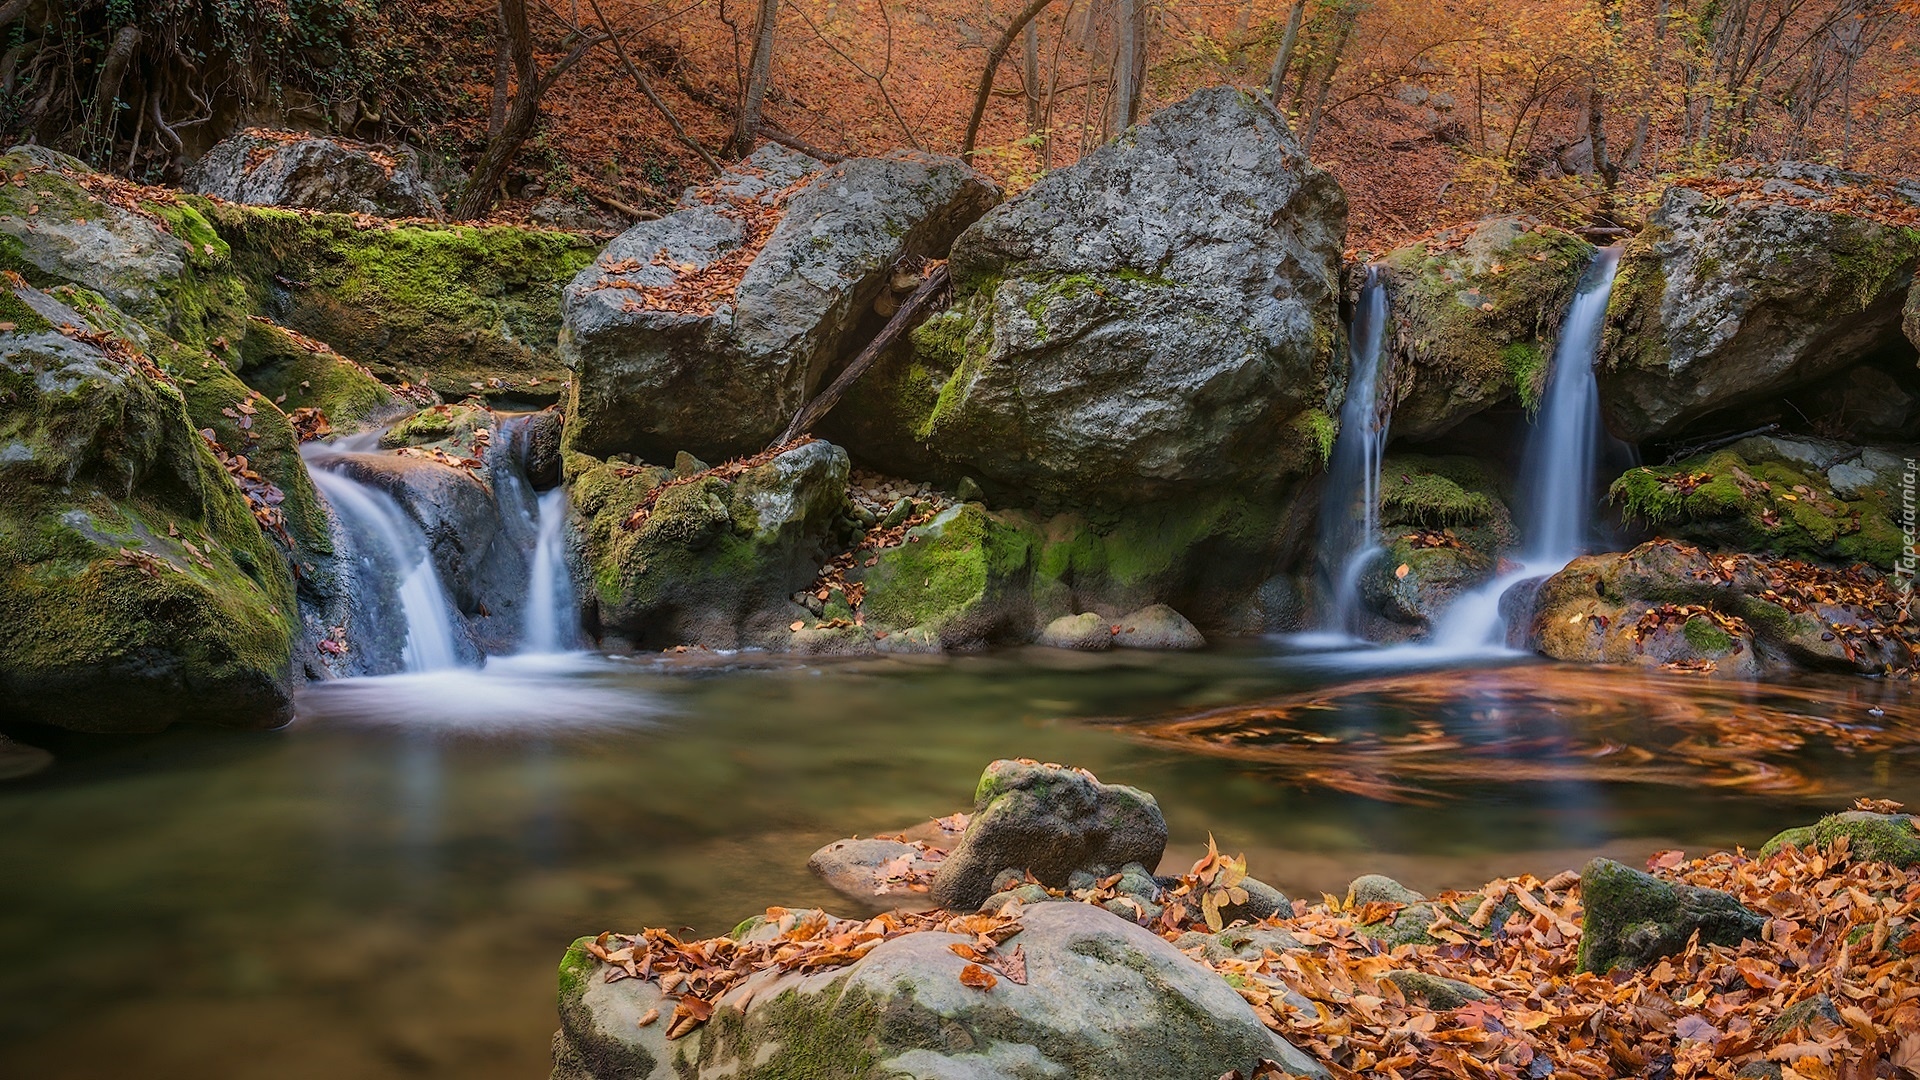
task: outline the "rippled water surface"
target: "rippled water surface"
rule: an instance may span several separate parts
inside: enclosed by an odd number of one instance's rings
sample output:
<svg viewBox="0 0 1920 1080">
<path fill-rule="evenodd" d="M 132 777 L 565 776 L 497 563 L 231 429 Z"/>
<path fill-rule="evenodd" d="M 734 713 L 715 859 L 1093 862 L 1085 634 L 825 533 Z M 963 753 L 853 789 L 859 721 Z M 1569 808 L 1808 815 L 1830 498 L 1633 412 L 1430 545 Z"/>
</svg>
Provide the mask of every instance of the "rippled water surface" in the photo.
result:
<svg viewBox="0 0 1920 1080">
<path fill-rule="evenodd" d="M 1170 864 L 1192 860 L 1212 832 L 1224 850 L 1248 852 L 1253 873 L 1298 894 L 1340 890 L 1355 873 L 1382 870 L 1423 889 L 1474 885 L 1499 872 L 1556 872 L 1602 850 L 1637 860 L 1658 847 L 1750 844 L 1863 794 L 1920 804 L 1920 712 L 1908 687 L 1844 678 L 1761 688 L 1531 663 L 1437 670 L 1244 646 L 1190 656 L 1021 652 L 985 656 L 804 665 L 766 660 L 541 658 L 312 688 L 293 726 L 269 734 L 184 730 L 126 740 L 14 730 L 58 755 L 51 771 L 0 786 L 0 1076 L 165 1078 L 532 1077 L 545 1075 L 558 954 L 577 934 L 651 924 L 718 932 L 771 903 L 851 908 L 809 878 L 805 856 L 837 836 L 889 831 L 962 807 L 987 760 L 1010 755 L 1073 763 L 1156 792 L 1171 823 Z"/>
</svg>

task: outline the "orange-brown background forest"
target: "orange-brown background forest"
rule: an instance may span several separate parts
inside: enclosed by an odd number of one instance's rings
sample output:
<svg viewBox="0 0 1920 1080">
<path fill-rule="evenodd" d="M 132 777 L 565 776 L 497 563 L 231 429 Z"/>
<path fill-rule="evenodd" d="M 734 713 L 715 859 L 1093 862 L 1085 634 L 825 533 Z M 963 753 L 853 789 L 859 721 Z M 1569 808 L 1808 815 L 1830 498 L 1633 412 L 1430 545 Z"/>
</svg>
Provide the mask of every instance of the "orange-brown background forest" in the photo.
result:
<svg viewBox="0 0 1920 1080">
<path fill-rule="evenodd" d="M 1121 113 L 1115 92 L 1130 61 L 1139 67 L 1137 117 L 1211 82 L 1265 88 L 1294 19 L 1299 24 L 1278 98 L 1316 159 L 1338 175 L 1352 200 L 1355 247 L 1374 247 L 1496 209 L 1572 220 L 1635 216 L 1661 177 L 1743 157 L 1813 159 L 1870 172 L 1913 175 L 1920 160 L 1920 0 L 1049 0 L 998 63 L 974 162 L 1015 189 L 1110 138 Z M 480 160 L 518 83 L 496 0 L 69 0 L 10 0 L 0 10 L 14 46 L 0 61 L 0 124 L 144 180 L 168 180 L 197 150 L 242 124 L 315 128 L 420 146 L 457 180 Z M 535 127 L 489 200 L 505 215 L 554 195 L 615 207 L 658 208 L 709 168 L 670 127 L 669 112 L 704 151 L 723 158 L 733 135 L 761 9 L 778 7 L 763 119 L 774 135 L 843 155 L 907 147 L 958 152 L 989 50 L 1025 5 L 1009 0 L 762 0 L 529 0 L 525 11 L 539 73 L 586 46 L 541 95 Z M 640 93 L 628 60 L 658 96 L 660 109 Z"/>
</svg>

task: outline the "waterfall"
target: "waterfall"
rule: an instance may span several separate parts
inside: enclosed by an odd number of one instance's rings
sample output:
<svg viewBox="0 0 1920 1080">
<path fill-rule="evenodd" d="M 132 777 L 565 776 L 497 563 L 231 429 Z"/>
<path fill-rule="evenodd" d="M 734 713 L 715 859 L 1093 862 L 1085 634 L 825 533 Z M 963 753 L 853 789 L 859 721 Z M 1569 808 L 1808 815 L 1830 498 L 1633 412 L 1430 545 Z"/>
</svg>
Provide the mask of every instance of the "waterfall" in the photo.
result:
<svg viewBox="0 0 1920 1080">
<path fill-rule="evenodd" d="M 1558 572 L 1586 549 L 1596 491 L 1596 467 L 1600 436 L 1598 393 L 1594 367 L 1621 248 L 1611 246 L 1597 252 L 1565 317 L 1552 360 L 1546 392 L 1527 439 L 1520 482 L 1521 564 L 1455 601 L 1435 624 L 1430 642 L 1435 648 L 1464 650 L 1506 645 L 1500 600 L 1507 590 L 1521 581 Z"/>
<path fill-rule="evenodd" d="M 1359 580 L 1366 566 L 1379 552 L 1379 495 L 1381 467 L 1391 412 L 1389 404 L 1380 401 L 1378 385 L 1387 312 L 1387 292 L 1377 267 L 1370 266 L 1361 290 L 1350 335 L 1351 363 L 1340 426 L 1332 451 L 1320 511 L 1319 573 L 1330 602 L 1323 616 L 1324 629 L 1343 634 L 1357 635 L 1361 613 Z"/>
<path fill-rule="evenodd" d="M 565 531 L 568 506 L 564 488 L 556 487 L 538 497 L 536 508 L 537 538 L 530 566 L 528 600 L 525 615 L 523 652 L 541 654 L 561 652 L 573 647 L 575 617 L 572 590 L 564 555 Z"/>
<path fill-rule="evenodd" d="M 404 671 L 419 672 L 453 667 L 459 664 L 451 606 L 423 535 L 389 495 L 353 479 L 311 464 L 312 480 L 331 505 L 349 537 L 359 586 L 355 593 L 367 601 L 366 615 L 382 632 L 404 631 L 402 660 Z"/>
</svg>

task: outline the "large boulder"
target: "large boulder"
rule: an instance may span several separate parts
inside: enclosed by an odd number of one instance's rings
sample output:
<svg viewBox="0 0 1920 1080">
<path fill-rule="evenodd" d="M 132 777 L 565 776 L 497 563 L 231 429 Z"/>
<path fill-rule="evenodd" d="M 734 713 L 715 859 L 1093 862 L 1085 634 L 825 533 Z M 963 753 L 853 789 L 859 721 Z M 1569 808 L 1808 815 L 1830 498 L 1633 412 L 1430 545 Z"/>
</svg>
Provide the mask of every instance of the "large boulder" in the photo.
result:
<svg viewBox="0 0 1920 1080">
<path fill-rule="evenodd" d="M 1422 442 L 1444 435 L 1462 421 L 1494 405 L 1517 398 L 1530 412 L 1538 406 L 1561 322 L 1593 254 L 1593 246 L 1565 231 L 1517 217 L 1499 217 L 1445 231 L 1381 257 L 1377 271 L 1389 295 L 1389 324 L 1382 343 L 1393 377 L 1385 383 L 1392 406 L 1392 432 L 1395 438 Z"/>
<path fill-rule="evenodd" d="M 1324 1077 L 1323 1067 L 1263 1027 L 1253 1010 L 1226 981 L 1149 931 L 1090 904 L 1050 902 L 1021 912 L 1021 930 L 1004 944 L 1025 954 L 1025 983 L 1003 978 L 985 991 L 961 983 L 965 961 L 951 947 L 973 942 L 964 935 L 928 931 L 886 940 L 850 966 L 811 973 L 759 972 L 721 998 L 710 1022 L 676 1042 L 664 1038 L 673 1003 L 648 979 L 603 980 L 606 969 L 578 941 L 561 963 L 560 1030 L 556 1037 L 554 1080 L 703 1080 L 721 1077 L 886 1077 L 947 1080 L 1043 1076 L 1071 1080 L 1210 1080 L 1234 1072 L 1250 1076 L 1263 1060 L 1273 1060 L 1291 1075 Z M 662 1020 L 641 1026 L 640 1019 L 657 1008 Z"/>
<path fill-rule="evenodd" d="M 993 183 L 955 159 L 906 152 L 827 166 L 778 147 L 765 147 L 707 189 L 694 189 L 672 215 L 638 224 L 613 241 L 566 289 L 563 349 L 575 376 L 570 446 L 595 456 L 626 452 L 664 461 L 679 449 L 716 459 L 759 450 L 780 433 L 837 362 L 854 346 L 860 326 L 904 259 L 944 255 L 955 236 L 1000 197 Z"/>
<path fill-rule="evenodd" d="M 1767 167 L 1731 167 L 1715 178 L 1668 188 L 1647 229 L 1629 243 L 1616 280 L 1598 374 L 1605 418 L 1614 435 L 1634 441 L 1677 434 L 1707 414 L 1744 406 L 1890 351 L 1913 352 L 1901 333 L 1902 312 L 1920 257 L 1920 231 L 1862 208 L 1882 205 L 1898 217 L 1920 206 L 1920 184 L 1875 178 L 1802 162 Z"/>
<path fill-rule="evenodd" d="M 1333 177 L 1309 163 L 1280 115 L 1256 95 L 1225 87 L 1198 91 L 989 213 L 955 241 L 951 263 L 956 295 L 953 306 L 916 329 L 910 355 L 893 357 L 862 405 L 892 419 L 893 435 L 873 434 L 876 447 L 921 443 L 945 470 L 975 477 L 986 490 L 1077 504 L 1161 498 L 1199 486 L 1263 485 L 1317 467 L 1334 428 L 1326 407 L 1337 373 L 1339 267 L 1346 226 L 1346 201 Z"/>
<path fill-rule="evenodd" d="M 189 170 L 185 183 L 189 190 L 233 202 L 353 214 L 442 218 L 445 214 L 437 196 L 422 177 L 417 157 L 410 148 L 371 145 L 291 131 L 248 129 L 220 141 Z"/>
<path fill-rule="evenodd" d="M 1604 974 L 1617 968 L 1639 969 L 1683 950 L 1696 932 L 1702 945 L 1732 946 L 1759 937 L 1767 921 L 1724 891 L 1668 882 L 1609 859 L 1597 858 L 1588 863 L 1581 873 L 1581 898 L 1584 912 L 1577 970 Z"/>
<path fill-rule="evenodd" d="M 266 482 L 230 476 L 193 423 L 176 382 L 133 340 L 89 330 L 86 316 L 29 287 L 0 288 L 0 511 L 0 698 L 4 715 L 87 730 L 155 730 L 181 720 L 246 727 L 275 727 L 291 718 L 290 678 L 296 623 L 292 579 L 261 523 L 278 520 L 279 490 Z"/>
<path fill-rule="evenodd" d="M 1062 888 L 1075 871 L 1115 872 L 1130 862 L 1154 869 L 1164 853 L 1167 835 L 1165 820 L 1153 795 L 1132 787 L 1103 784 L 1084 770 L 1020 760 L 1001 760 L 990 764 L 980 779 L 968 827 L 934 877 L 931 896 L 936 904 L 954 910 L 972 910 L 993 893 L 994 880 L 1006 869 L 1028 871 L 1045 885 Z"/>
<path fill-rule="evenodd" d="M 1652 541 L 1627 552 L 1579 557 L 1539 586 L 1527 628 L 1527 645 L 1549 657 L 1570 662 L 1665 666 L 1744 677 L 1806 669 L 1875 673 L 1906 660 L 1900 611 L 1904 603 L 1890 578 L 1871 572 L 1835 571 L 1744 555 L 1712 556 L 1694 547 L 1669 541 Z"/>
<path fill-rule="evenodd" d="M 569 468 L 575 478 L 573 495 L 592 581 L 598 622 L 604 631 L 633 644 L 648 647 L 695 643 L 721 647 L 785 644 L 790 622 L 809 613 L 788 598 L 813 582 L 826 559 L 828 538 L 846 512 L 849 461 L 843 449 L 817 439 L 741 466 L 693 470 L 677 477 L 661 469 L 600 462 L 574 453 Z"/>
</svg>

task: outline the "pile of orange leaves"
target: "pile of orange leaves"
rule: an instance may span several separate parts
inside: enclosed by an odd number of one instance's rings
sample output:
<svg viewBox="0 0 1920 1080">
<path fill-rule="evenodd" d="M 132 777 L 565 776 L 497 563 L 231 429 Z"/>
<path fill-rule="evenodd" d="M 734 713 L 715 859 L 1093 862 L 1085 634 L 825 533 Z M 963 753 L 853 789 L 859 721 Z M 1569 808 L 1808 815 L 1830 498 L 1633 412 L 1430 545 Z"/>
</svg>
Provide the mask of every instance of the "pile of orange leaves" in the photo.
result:
<svg viewBox="0 0 1920 1080">
<path fill-rule="evenodd" d="M 1920 1079 L 1920 871 L 1851 859 L 1844 839 L 1826 850 L 1785 849 L 1762 860 L 1735 851 L 1687 861 L 1681 852 L 1663 852 L 1647 862 L 1650 871 L 1668 880 L 1725 890 L 1768 919 L 1761 939 L 1730 947 L 1695 944 L 1645 970 L 1607 975 L 1574 972 L 1582 914 L 1578 876 L 1569 872 L 1544 882 L 1528 875 L 1489 883 L 1475 905 L 1434 903 L 1429 944 L 1388 947 L 1359 928 L 1400 914 L 1399 906 L 1374 902 L 1355 909 L 1330 896 L 1260 925 L 1287 930 L 1302 947 L 1210 962 L 1270 1028 L 1314 1056 L 1337 1078 L 1734 1077 L 1759 1066 L 1777 1066 L 1783 1080 Z M 658 929 L 634 936 L 603 934 L 589 949 L 607 964 L 606 978 L 653 978 L 676 1001 L 668 1035 L 685 1035 L 709 1017 L 722 997 L 756 971 L 811 971 L 853 962 L 884 940 L 924 930 L 947 931 L 971 937 L 963 982 L 989 994 L 1001 977 L 1024 981 L 1026 959 L 1003 945 L 1019 931 L 1018 904 L 996 916 L 889 913 L 864 922 L 770 909 L 771 933 L 749 944 L 721 938 L 687 944 Z M 1459 1008 L 1435 1010 L 1407 996 L 1389 974 L 1409 970 L 1468 983 L 1490 996 Z M 1175 890 L 1191 898 L 1234 886 L 1243 864 L 1211 850 Z M 1149 927 L 1170 940 L 1205 925 L 1190 905 L 1174 900 Z M 1100 903 L 1102 892 L 1091 889 L 1075 898 Z"/>
</svg>

